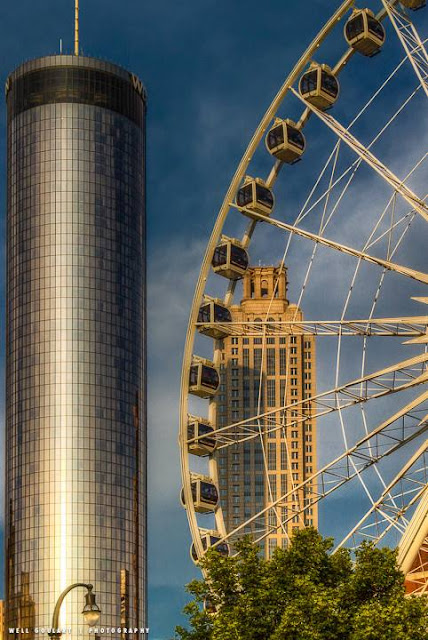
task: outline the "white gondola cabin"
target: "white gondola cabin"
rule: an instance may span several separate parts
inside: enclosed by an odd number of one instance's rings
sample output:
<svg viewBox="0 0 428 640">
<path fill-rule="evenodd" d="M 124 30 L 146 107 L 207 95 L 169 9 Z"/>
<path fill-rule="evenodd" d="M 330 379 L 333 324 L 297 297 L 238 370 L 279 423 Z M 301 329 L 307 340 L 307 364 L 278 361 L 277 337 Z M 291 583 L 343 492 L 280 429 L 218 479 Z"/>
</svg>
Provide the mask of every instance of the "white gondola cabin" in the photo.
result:
<svg viewBox="0 0 428 640">
<path fill-rule="evenodd" d="M 202 398 L 208 398 L 216 394 L 220 383 L 220 378 L 218 370 L 211 361 L 204 359 L 195 357 L 192 362 L 189 374 L 189 392 Z"/>
<path fill-rule="evenodd" d="M 221 339 L 230 335 L 230 331 L 227 324 L 232 322 L 232 317 L 229 309 L 220 299 L 210 299 L 206 298 L 200 307 L 197 320 L 198 324 L 203 323 L 203 325 L 196 327 L 201 334 L 206 335 L 215 339 Z M 203 326 L 207 324 L 213 325 L 216 324 L 219 326 Z"/>
<path fill-rule="evenodd" d="M 191 483 L 192 498 L 194 505 L 195 511 L 199 513 L 210 513 L 215 511 L 219 502 L 219 495 L 217 487 L 210 478 L 196 474 L 192 474 Z M 181 491 L 181 502 L 184 507 L 186 507 L 184 495 L 184 488 Z"/>
<path fill-rule="evenodd" d="M 253 218 L 252 213 L 269 216 L 274 207 L 274 196 L 272 192 L 261 179 L 247 176 L 244 181 L 244 183 L 238 191 L 236 199 L 237 205 L 246 209 L 243 213 Z"/>
<path fill-rule="evenodd" d="M 400 0 L 400 1 L 403 6 L 412 10 L 416 10 L 422 8 L 426 5 L 426 0 Z"/>
<path fill-rule="evenodd" d="M 345 25 L 344 31 L 345 37 L 349 45 L 355 50 L 365 56 L 372 56 L 379 52 L 385 41 L 386 35 L 385 30 L 381 22 L 377 20 L 373 12 L 368 9 L 355 9 Z"/>
<path fill-rule="evenodd" d="M 199 417 L 189 416 L 188 427 L 188 440 L 195 440 L 188 443 L 188 449 L 189 453 L 199 456 L 206 456 L 212 454 L 216 448 L 216 439 L 212 435 L 214 432 L 214 428 L 209 421 Z"/>
<path fill-rule="evenodd" d="M 243 277 L 249 266 L 249 259 L 247 251 L 242 247 L 241 243 L 237 240 L 224 237 L 215 249 L 212 261 L 212 266 L 214 273 L 218 274 L 231 280 L 237 280 Z"/>
<path fill-rule="evenodd" d="M 268 133 L 265 140 L 266 146 L 269 152 L 278 159 L 285 163 L 291 164 L 300 159 L 305 150 L 306 144 L 305 138 L 303 134 L 292 120 L 287 119 L 283 120 L 276 118 L 272 127 Z"/>
<path fill-rule="evenodd" d="M 201 539 L 204 552 L 205 552 L 210 548 L 220 541 L 221 537 L 218 531 L 207 531 L 202 535 Z M 214 547 L 214 550 L 224 557 L 228 557 L 230 554 L 230 548 L 227 542 L 221 542 Z M 194 543 L 191 544 L 190 551 L 190 555 L 194 563 L 197 564 L 199 559 L 196 550 Z"/>
<path fill-rule="evenodd" d="M 338 81 L 332 72 L 329 66 L 325 64 L 312 63 L 307 71 L 301 77 L 299 83 L 299 91 L 301 96 L 308 102 L 320 110 L 325 110 L 332 106 L 337 100 L 339 93 L 339 85 Z"/>
</svg>

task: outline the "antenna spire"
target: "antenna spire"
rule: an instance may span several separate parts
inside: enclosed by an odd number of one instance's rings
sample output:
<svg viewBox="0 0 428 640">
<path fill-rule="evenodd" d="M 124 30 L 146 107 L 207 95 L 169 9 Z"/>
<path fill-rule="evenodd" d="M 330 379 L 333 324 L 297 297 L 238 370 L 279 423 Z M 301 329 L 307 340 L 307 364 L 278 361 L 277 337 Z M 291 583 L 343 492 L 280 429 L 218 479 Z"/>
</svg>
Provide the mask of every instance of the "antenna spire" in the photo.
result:
<svg viewBox="0 0 428 640">
<path fill-rule="evenodd" d="M 79 54 L 79 0 L 75 0 L 75 30 L 74 49 L 74 53 L 77 57 Z"/>
</svg>

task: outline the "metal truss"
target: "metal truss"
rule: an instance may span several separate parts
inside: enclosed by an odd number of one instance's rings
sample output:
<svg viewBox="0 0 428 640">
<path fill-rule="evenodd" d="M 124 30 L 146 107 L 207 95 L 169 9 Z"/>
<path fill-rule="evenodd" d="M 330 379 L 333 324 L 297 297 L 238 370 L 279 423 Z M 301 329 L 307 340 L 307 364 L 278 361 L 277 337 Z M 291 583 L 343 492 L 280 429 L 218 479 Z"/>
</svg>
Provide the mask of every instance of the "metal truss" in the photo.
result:
<svg viewBox="0 0 428 640">
<path fill-rule="evenodd" d="M 428 401 L 428 390 L 409 403 L 374 429 L 347 451 L 249 519 L 229 533 L 224 539 L 229 540 L 242 533 L 243 529 L 251 524 L 264 533 L 255 542 L 260 541 L 306 511 L 367 469 L 398 450 L 428 430 L 428 413 L 420 420 L 420 407 Z M 413 468 L 426 450 L 426 442 L 386 490 L 377 504 L 389 504 L 390 514 L 394 513 L 397 521 L 404 515 L 403 509 L 408 508 L 418 500 L 421 494 L 427 487 L 427 467 L 423 466 L 423 474 L 419 467 Z M 278 524 L 266 525 L 265 520 L 273 508 L 277 514 L 280 508 L 286 509 Z M 391 496 L 392 489 L 405 481 L 412 484 L 403 491 L 398 491 L 397 495 Z M 405 495 L 409 495 L 409 505 L 397 504 Z M 394 515 L 390 515 L 387 523 L 388 527 Z"/>
<path fill-rule="evenodd" d="M 331 115 L 318 109 L 309 103 L 292 87 L 291 92 L 302 102 L 322 121 L 364 161 L 370 166 L 398 193 L 407 201 L 410 206 L 422 216 L 428 222 L 428 207 L 412 190 L 385 165 L 375 156 L 352 134 Z"/>
<path fill-rule="evenodd" d="M 276 219 L 271 217 L 268 217 L 252 212 L 251 215 L 261 221 L 263 221 L 282 230 L 310 240 L 318 244 L 328 247 L 337 251 L 357 258 L 363 261 L 374 264 L 388 270 L 410 278 L 428 285 L 428 274 L 413 269 L 388 260 L 385 260 L 358 250 L 325 237 L 305 230 L 301 228 Z M 232 202 L 231 205 L 242 212 L 246 213 L 247 209 L 235 206 Z"/>
<path fill-rule="evenodd" d="M 220 329 L 231 335 L 242 336 L 278 336 L 299 335 L 320 337 L 325 336 L 346 336 L 411 337 L 426 337 L 428 325 L 428 316 L 415 316 L 413 317 L 368 319 L 333 321 L 274 321 L 270 320 L 221 323 L 197 323 L 196 328 L 211 328 Z"/>
<path fill-rule="evenodd" d="M 428 98 L 428 56 L 424 45 L 414 25 L 408 16 L 397 3 L 393 3 L 388 0 L 382 0 L 384 7 L 411 64 Z"/>
<path fill-rule="evenodd" d="M 411 566 L 406 566 L 405 558 L 410 559 L 409 548 L 413 546 L 414 554 L 410 561 L 415 557 L 423 540 L 417 541 L 413 532 L 411 532 L 406 517 L 407 512 L 419 502 L 422 497 L 427 496 L 428 482 L 428 440 L 426 440 L 406 463 L 393 480 L 386 486 L 379 499 L 375 501 L 367 512 L 341 542 L 337 548 L 347 545 L 351 542 L 351 548 L 356 548 L 364 539 L 377 543 L 386 537 L 389 532 L 394 529 L 399 532 L 400 536 L 407 530 L 407 539 L 411 541 L 410 545 L 403 544 L 404 538 L 400 546 L 400 565 L 405 573 L 409 570 Z M 424 508 L 426 513 L 426 497 L 417 509 Z M 428 416 L 425 416 L 422 422 L 426 422 Z"/>
<path fill-rule="evenodd" d="M 219 448 L 273 433 L 285 427 L 294 425 L 363 403 L 368 401 L 412 388 L 424 383 L 428 382 L 428 354 L 425 353 L 415 357 L 395 364 L 387 368 L 380 370 L 316 395 L 287 403 L 283 406 L 226 426 L 216 428 L 210 436 L 217 439 Z M 285 416 L 291 416 L 289 424 L 284 423 Z M 189 438 L 187 444 L 195 442 L 198 438 Z"/>
</svg>

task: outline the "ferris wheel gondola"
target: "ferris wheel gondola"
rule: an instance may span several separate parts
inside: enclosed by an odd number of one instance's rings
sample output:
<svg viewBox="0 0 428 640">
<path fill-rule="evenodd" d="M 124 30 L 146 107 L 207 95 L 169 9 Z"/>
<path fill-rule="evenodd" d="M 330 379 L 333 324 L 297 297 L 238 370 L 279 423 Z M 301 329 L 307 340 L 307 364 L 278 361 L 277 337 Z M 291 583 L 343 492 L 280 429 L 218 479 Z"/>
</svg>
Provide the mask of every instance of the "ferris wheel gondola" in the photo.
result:
<svg viewBox="0 0 428 640">
<path fill-rule="evenodd" d="M 380 51 L 386 37 L 385 30 L 381 22 L 377 20 L 373 12 L 367 9 L 359 10 L 355 9 L 346 24 L 344 32 L 346 40 L 351 47 L 363 55 L 371 57 Z"/>
<path fill-rule="evenodd" d="M 266 137 L 266 146 L 269 152 L 282 162 L 291 164 L 299 160 L 305 151 L 306 143 L 304 135 L 299 129 L 294 122 L 289 119 L 283 120 L 276 118 L 273 126 L 269 131 Z"/>
</svg>

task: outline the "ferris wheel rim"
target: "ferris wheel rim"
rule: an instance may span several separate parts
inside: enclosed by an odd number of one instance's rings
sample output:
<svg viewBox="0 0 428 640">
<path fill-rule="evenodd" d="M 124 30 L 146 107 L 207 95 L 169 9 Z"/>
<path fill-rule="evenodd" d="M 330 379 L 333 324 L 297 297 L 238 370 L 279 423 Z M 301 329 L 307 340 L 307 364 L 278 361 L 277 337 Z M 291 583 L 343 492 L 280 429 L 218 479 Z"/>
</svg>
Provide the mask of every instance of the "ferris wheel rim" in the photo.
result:
<svg viewBox="0 0 428 640">
<path fill-rule="evenodd" d="M 201 538 L 201 528 L 198 524 L 193 506 L 191 491 L 191 474 L 187 444 L 188 402 L 189 387 L 188 380 L 188 373 L 192 361 L 197 322 L 197 315 L 204 293 L 206 281 L 210 272 L 212 255 L 221 237 L 222 230 L 233 201 L 233 197 L 241 183 L 250 162 L 261 141 L 266 130 L 287 94 L 321 43 L 329 34 L 335 25 L 354 4 L 354 0 L 345 0 L 322 28 L 298 61 L 268 108 L 255 131 L 232 179 L 218 214 L 209 240 L 196 285 L 186 337 L 183 359 L 180 394 L 180 424 L 179 437 L 183 491 L 192 539 L 199 558 L 204 554 Z M 350 47 L 334 67 L 335 74 L 340 72 L 355 51 Z M 217 510 L 216 517 L 217 527 L 223 535 L 225 531 L 221 510 Z M 278 174 L 278 160 L 274 165 L 266 184 Z M 210 458 L 210 469 L 213 479 L 218 480 L 216 466 Z M 256 222 L 251 222 L 246 234 L 249 244 Z M 309 115 L 309 110 L 307 107 L 300 121 L 303 127 Z M 398 0 L 392 0 L 389 4 L 394 7 Z M 381 14 L 386 16 L 386 9 Z"/>
</svg>

